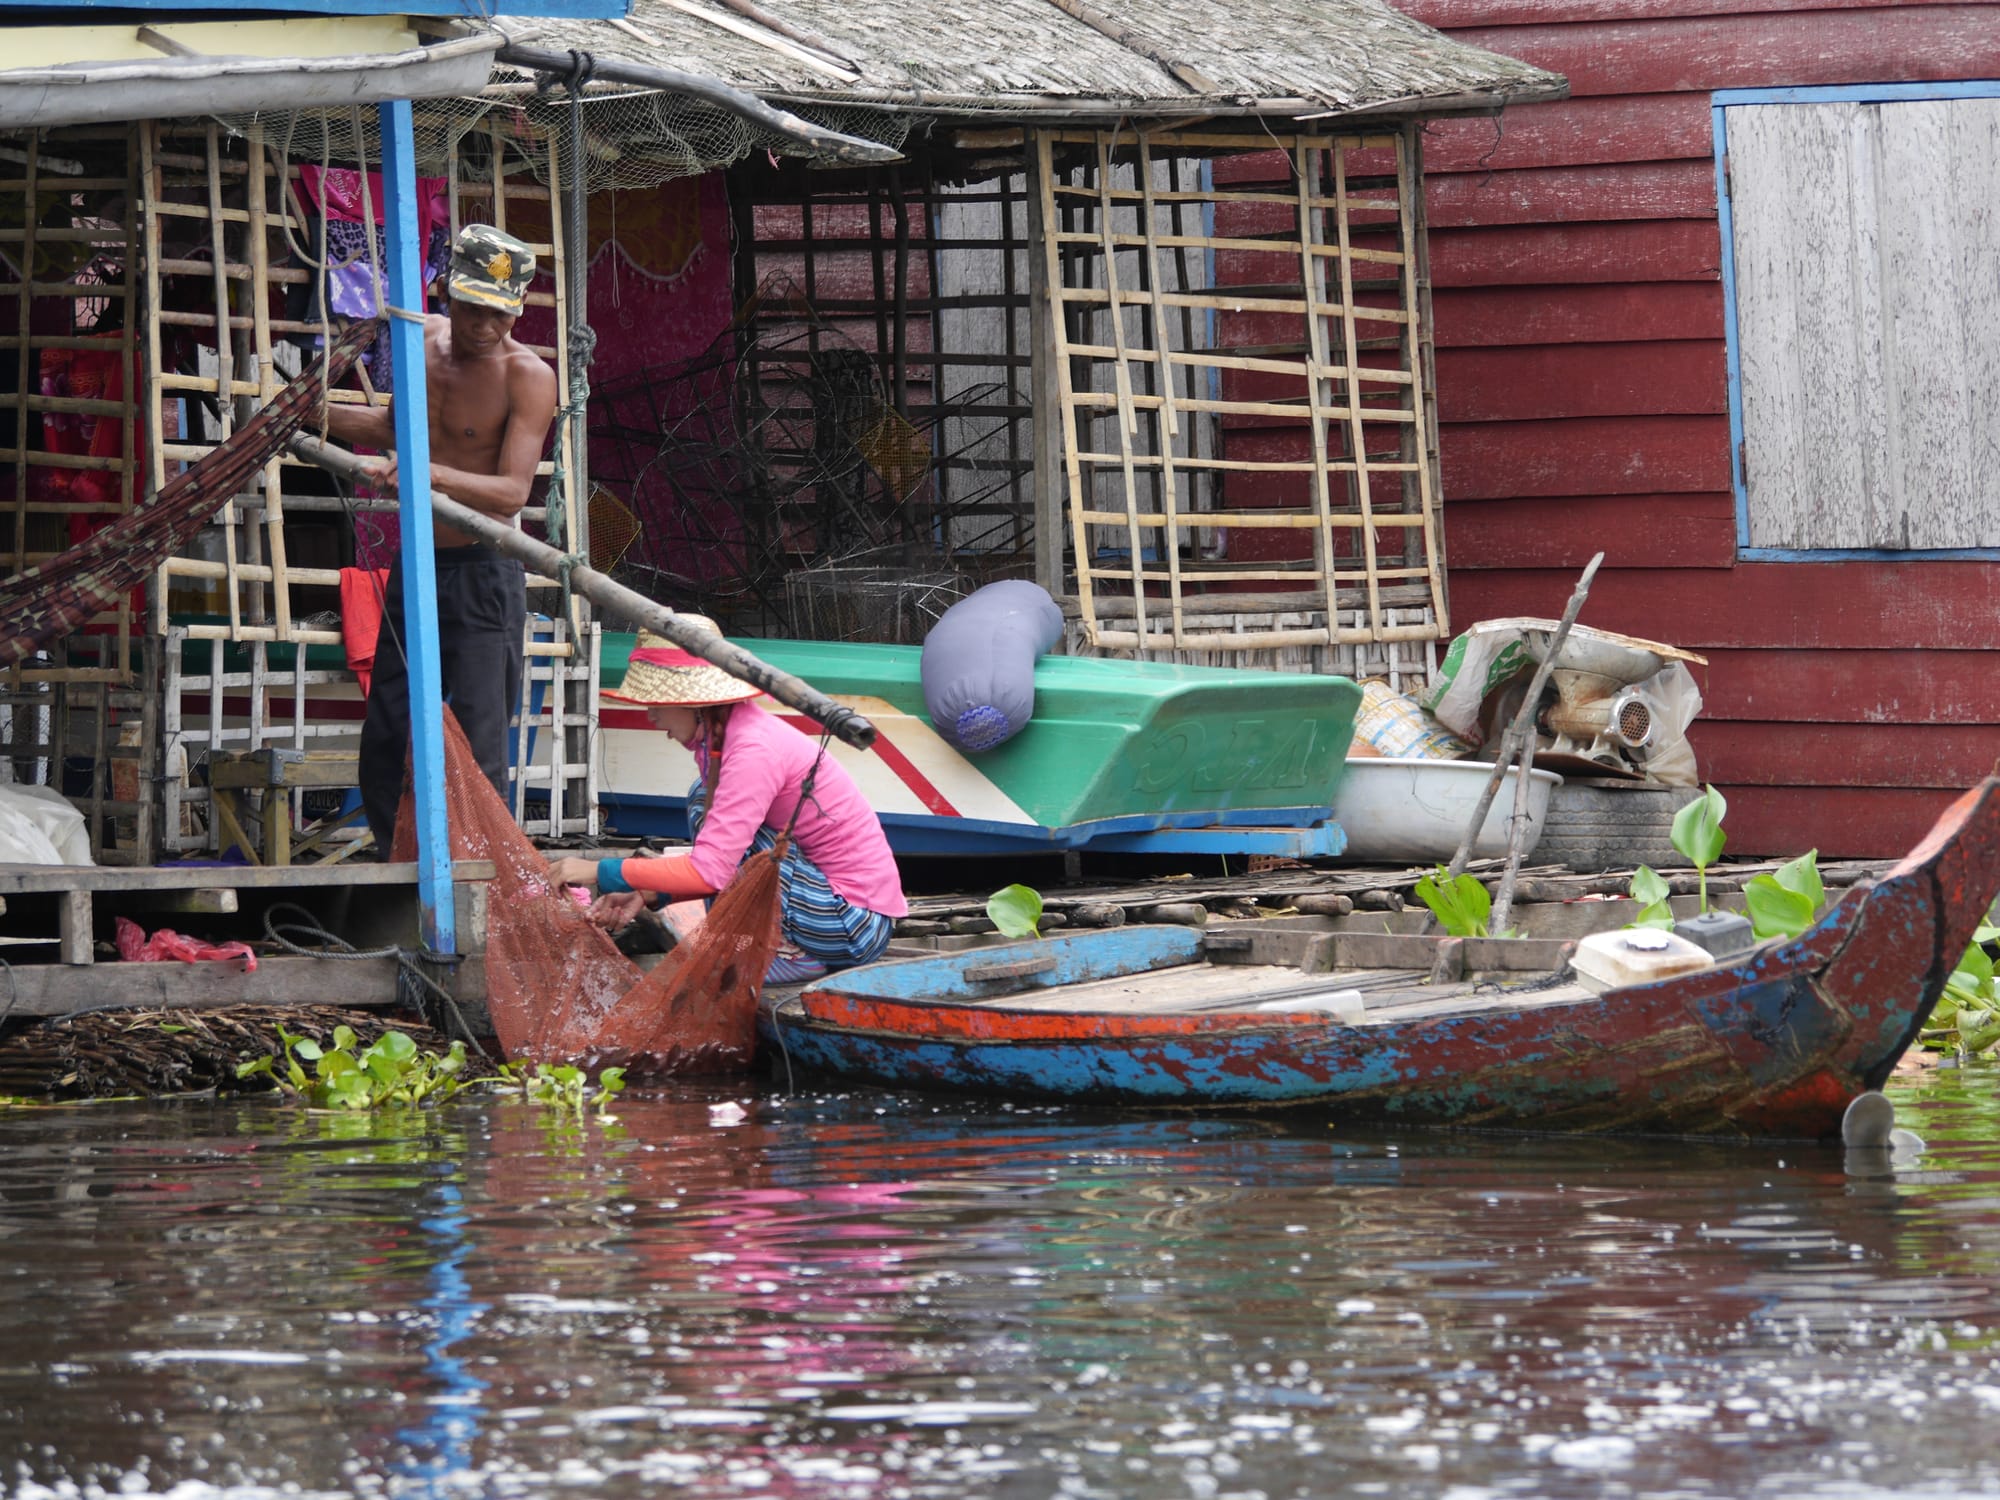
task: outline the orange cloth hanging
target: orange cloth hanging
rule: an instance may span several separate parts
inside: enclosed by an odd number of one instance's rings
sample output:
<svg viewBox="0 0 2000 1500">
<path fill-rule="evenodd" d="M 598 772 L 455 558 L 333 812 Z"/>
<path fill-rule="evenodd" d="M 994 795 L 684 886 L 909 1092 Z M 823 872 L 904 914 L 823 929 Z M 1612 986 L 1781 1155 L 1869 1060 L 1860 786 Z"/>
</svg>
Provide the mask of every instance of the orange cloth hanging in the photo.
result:
<svg viewBox="0 0 2000 1500">
<path fill-rule="evenodd" d="M 369 693 L 377 650 L 389 572 L 385 569 L 342 568 L 339 583 L 343 642 L 348 668 L 354 672 L 364 699 Z"/>
</svg>

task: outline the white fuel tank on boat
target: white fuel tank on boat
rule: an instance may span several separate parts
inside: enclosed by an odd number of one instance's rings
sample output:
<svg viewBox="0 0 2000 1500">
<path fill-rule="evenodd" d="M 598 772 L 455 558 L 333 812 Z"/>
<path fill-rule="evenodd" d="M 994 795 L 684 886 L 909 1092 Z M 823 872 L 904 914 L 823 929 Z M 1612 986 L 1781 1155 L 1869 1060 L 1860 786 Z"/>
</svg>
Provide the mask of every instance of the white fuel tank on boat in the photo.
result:
<svg viewBox="0 0 2000 1500">
<path fill-rule="evenodd" d="M 1714 965 L 1715 957 L 1699 945 L 1672 932 L 1653 928 L 1631 928 L 1590 934 L 1579 941 L 1571 963 L 1580 981 L 1594 992 L 1652 982 Z"/>
</svg>

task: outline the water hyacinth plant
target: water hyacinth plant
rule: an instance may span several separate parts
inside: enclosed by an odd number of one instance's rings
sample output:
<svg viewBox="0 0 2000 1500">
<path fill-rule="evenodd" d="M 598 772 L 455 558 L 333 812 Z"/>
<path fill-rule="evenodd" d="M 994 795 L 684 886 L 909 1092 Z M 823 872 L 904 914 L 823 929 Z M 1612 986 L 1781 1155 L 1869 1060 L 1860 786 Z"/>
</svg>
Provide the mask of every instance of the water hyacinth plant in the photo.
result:
<svg viewBox="0 0 2000 1500">
<path fill-rule="evenodd" d="M 615 1067 L 603 1068 L 596 1076 L 596 1089 L 591 1089 L 591 1075 L 582 1068 L 570 1065 L 519 1062 L 500 1065 L 494 1078 L 506 1088 L 518 1088 L 523 1098 L 580 1119 L 593 1112 L 599 1120 L 612 1120 L 607 1107 L 625 1087 L 625 1070 Z"/>
<path fill-rule="evenodd" d="M 1726 799 L 1710 784 L 1700 796 L 1682 807 L 1674 818 L 1671 830 L 1671 842 L 1697 871 L 1699 879 L 1700 911 L 1706 913 L 1709 909 L 1706 879 L 1707 869 L 1719 858 L 1726 843 L 1726 837 L 1722 825 L 1727 806 Z"/>
<path fill-rule="evenodd" d="M 1491 912 L 1491 897 L 1482 883 L 1468 873 L 1451 878 L 1446 867 L 1440 864 L 1432 874 L 1421 877 L 1415 884 L 1414 895 L 1432 911 L 1446 935 L 1461 937 L 1482 937 L 1486 935 Z"/>
<path fill-rule="evenodd" d="M 336 1027 L 330 1048 L 278 1025 L 277 1030 L 283 1049 L 282 1058 L 267 1055 L 239 1065 L 237 1078 L 270 1077 L 279 1089 L 317 1107 L 358 1110 L 393 1104 L 414 1104 L 447 1100 L 468 1087 L 466 1045 L 456 1040 L 445 1054 L 424 1053 L 408 1035 L 392 1030 L 358 1053 L 356 1032 L 344 1025 Z"/>
<path fill-rule="evenodd" d="M 1946 986 L 1919 1039 L 1926 1048 L 1970 1057 L 1987 1051 L 2000 1041 L 2000 993 L 1996 993 L 1995 962 L 1990 947 L 2000 943 L 2000 926 L 1988 924 L 1979 927 Z"/>
<path fill-rule="evenodd" d="M 1814 923 L 1825 900 L 1825 891 L 1816 863 L 1817 850 L 1811 850 L 1768 874 L 1755 875 L 1744 884 L 1745 906 L 1758 939 L 1798 936 Z"/>
</svg>

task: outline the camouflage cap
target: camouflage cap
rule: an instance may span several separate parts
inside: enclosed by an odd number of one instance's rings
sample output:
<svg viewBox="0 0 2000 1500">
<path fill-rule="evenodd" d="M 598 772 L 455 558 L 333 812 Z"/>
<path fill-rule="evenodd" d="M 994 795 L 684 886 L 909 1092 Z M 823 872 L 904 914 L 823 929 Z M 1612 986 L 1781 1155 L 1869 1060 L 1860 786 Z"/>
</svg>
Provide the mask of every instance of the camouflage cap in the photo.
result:
<svg viewBox="0 0 2000 1500">
<path fill-rule="evenodd" d="M 525 244 L 486 224 L 468 224 L 460 231 L 453 248 L 448 279 L 450 297 L 517 315 L 522 311 L 524 296 L 536 272 L 536 257 Z"/>
</svg>

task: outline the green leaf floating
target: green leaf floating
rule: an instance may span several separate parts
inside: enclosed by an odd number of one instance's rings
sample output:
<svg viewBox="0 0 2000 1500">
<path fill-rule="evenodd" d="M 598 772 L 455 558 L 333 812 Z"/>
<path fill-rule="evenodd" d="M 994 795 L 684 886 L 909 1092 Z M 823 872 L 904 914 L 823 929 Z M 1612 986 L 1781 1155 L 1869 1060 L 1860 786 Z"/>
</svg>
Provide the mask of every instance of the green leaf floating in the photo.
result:
<svg viewBox="0 0 2000 1500">
<path fill-rule="evenodd" d="M 1001 934 L 1012 938 L 1039 937 L 1039 925 L 1043 912 L 1043 900 L 1039 893 L 1030 887 L 1016 883 L 991 895 L 986 906 L 987 915 Z"/>
</svg>

